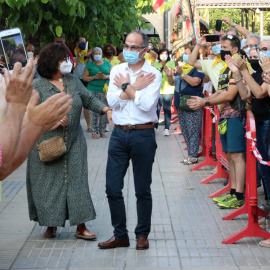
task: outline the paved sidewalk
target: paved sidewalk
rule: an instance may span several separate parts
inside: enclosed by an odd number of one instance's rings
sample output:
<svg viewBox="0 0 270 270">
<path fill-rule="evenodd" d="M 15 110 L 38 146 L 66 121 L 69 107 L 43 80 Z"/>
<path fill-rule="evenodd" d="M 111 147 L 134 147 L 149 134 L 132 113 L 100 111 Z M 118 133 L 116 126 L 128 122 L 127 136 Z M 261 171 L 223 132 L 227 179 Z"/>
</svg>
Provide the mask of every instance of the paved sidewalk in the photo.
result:
<svg viewBox="0 0 270 270">
<path fill-rule="evenodd" d="M 136 269 L 261 269 L 270 269 L 270 249 L 258 247 L 259 239 L 246 238 L 233 245 L 225 245 L 220 242 L 225 238 L 244 228 L 247 223 L 247 216 L 228 221 L 222 221 L 222 216 L 230 212 L 226 210 L 220 210 L 207 195 L 221 188 L 223 181 L 220 179 L 206 185 L 199 184 L 199 181 L 210 175 L 210 168 L 205 168 L 195 172 L 190 172 L 189 167 L 179 163 L 186 153 L 183 149 L 185 145 L 181 143 L 183 136 L 179 136 L 177 132 L 168 137 L 163 136 L 163 126 L 160 126 L 157 136 L 158 148 L 153 171 L 153 182 L 152 186 L 153 204 L 152 229 L 149 239 L 151 249 L 144 251 L 136 251 L 135 246 L 136 203 L 134 191 L 132 168 L 128 170 L 125 180 L 124 194 L 126 202 L 129 236 L 131 240 L 131 246 L 127 248 L 121 248 L 109 250 L 101 250 L 97 248 L 97 243 L 106 240 L 112 236 L 113 229 L 110 224 L 110 214 L 105 191 L 105 173 L 107 154 L 107 150 L 109 139 L 92 140 L 90 134 L 86 133 L 88 148 L 89 182 L 92 197 L 97 213 L 97 219 L 87 225 L 96 234 L 99 241 L 87 241 L 74 239 L 75 227 L 71 227 L 67 223 L 65 228 L 58 228 L 57 239 L 49 240 L 42 236 L 45 228 L 29 221 L 25 185 L 25 164 L 8 178 L 3 184 L 3 194 L 0 206 L 0 269 L 125 269 L 129 270 Z M 83 128 L 86 128 L 82 119 Z M 186 189 L 190 187 L 195 189 Z"/>
</svg>

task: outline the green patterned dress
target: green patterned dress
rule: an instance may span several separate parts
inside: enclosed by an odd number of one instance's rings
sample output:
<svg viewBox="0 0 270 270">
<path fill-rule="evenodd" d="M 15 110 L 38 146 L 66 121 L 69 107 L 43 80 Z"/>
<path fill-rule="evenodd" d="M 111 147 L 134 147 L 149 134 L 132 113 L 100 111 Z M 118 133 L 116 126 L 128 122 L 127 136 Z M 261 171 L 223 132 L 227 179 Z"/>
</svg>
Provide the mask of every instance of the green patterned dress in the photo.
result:
<svg viewBox="0 0 270 270">
<path fill-rule="evenodd" d="M 64 138 L 67 147 L 67 151 L 66 155 L 52 162 L 44 163 L 40 161 L 37 149 L 34 147 L 28 158 L 27 169 L 27 192 L 30 220 L 36 221 L 42 226 L 56 227 L 57 226 L 65 226 L 65 221 L 70 219 L 70 225 L 73 226 L 95 219 L 96 213 L 91 199 L 88 182 L 87 147 L 85 138 L 80 123 L 80 119 L 82 107 L 101 114 L 105 105 L 93 96 L 89 90 L 88 92 L 79 79 L 73 75 L 69 74 L 64 76 L 65 93 L 67 81 L 69 92 L 73 99 L 72 108 L 67 116 L 69 121 L 65 129 Z M 58 94 L 60 90 L 43 77 L 34 80 L 34 89 L 40 94 L 39 103 L 43 102 L 53 95 Z M 63 127 L 61 126 L 53 130 L 43 134 L 38 143 L 50 138 L 63 135 Z"/>
</svg>

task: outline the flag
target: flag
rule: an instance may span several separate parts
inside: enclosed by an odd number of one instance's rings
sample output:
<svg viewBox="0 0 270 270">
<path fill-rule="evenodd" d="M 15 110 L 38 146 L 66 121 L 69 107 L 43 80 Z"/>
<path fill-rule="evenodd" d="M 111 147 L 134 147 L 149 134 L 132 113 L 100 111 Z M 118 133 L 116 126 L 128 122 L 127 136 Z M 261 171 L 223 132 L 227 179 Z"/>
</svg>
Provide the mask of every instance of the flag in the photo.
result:
<svg viewBox="0 0 270 270">
<path fill-rule="evenodd" d="M 164 0 L 153 0 L 153 10 L 161 14 L 164 12 Z"/>
<path fill-rule="evenodd" d="M 173 30 L 171 38 L 171 42 L 173 43 L 173 49 L 172 53 L 176 56 L 176 59 L 179 55 L 177 53 L 181 47 L 187 45 L 193 41 L 195 37 L 192 23 L 192 15 L 191 13 L 192 11 L 190 7 L 191 6 L 189 1 L 193 1 L 191 0 L 180 0 L 179 3 L 176 13 Z M 199 35 L 199 18 L 198 14 L 194 13 L 193 12 L 193 17 L 195 21 L 195 23 L 197 35 Z M 195 10 L 193 6 L 192 8 L 194 10 Z"/>
</svg>

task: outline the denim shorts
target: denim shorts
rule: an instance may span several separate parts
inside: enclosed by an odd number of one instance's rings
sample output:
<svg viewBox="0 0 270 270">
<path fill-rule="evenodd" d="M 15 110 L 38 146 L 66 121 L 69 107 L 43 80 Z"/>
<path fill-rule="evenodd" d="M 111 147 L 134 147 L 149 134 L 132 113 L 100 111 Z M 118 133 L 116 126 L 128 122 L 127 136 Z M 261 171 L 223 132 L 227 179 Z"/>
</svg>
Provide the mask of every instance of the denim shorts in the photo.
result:
<svg viewBox="0 0 270 270">
<path fill-rule="evenodd" d="M 242 118 L 228 118 L 227 121 L 227 131 L 224 135 L 220 135 L 220 137 L 222 145 L 222 151 L 225 152 L 245 152 L 246 147 L 245 128 L 244 130 L 245 124 L 245 120 Z"/>
</svg>

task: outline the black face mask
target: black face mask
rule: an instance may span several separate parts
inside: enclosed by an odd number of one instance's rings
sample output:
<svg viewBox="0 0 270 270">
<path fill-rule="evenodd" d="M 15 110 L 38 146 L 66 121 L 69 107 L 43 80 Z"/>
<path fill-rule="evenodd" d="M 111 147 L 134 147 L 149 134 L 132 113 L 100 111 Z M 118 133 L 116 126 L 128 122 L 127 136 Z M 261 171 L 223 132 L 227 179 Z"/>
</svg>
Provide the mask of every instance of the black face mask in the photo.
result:
<svg viewBox="0 0 270 270">
<path fill-rule="evenodd" d="M 259 60 L 257 59 L 249 59 L 249 62 L 253 70 L 257 71 L 261 69 L 259 62 Z"/>
<path fill-rule="evenodd" d="M 225 60 L 225 56 L 228 55 L 232 56 L 231 52 L 229 51 L 221 50 L 220 52 L 221 58 L 224 62 Z"/>
<path fill-rule="evenodd" d="M 114 55 L 114 52 L 112 51 L 108 52 L 106 52 L 106 56 L 108 56 L 109 57 Z"/>
</svg>

